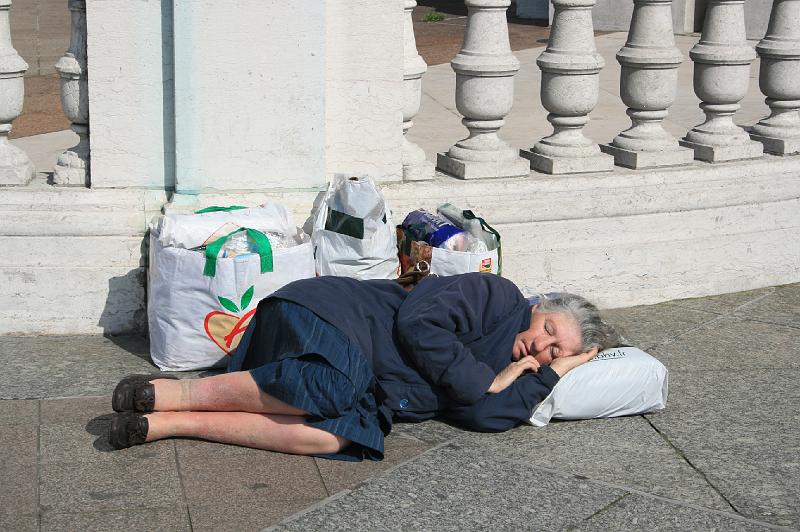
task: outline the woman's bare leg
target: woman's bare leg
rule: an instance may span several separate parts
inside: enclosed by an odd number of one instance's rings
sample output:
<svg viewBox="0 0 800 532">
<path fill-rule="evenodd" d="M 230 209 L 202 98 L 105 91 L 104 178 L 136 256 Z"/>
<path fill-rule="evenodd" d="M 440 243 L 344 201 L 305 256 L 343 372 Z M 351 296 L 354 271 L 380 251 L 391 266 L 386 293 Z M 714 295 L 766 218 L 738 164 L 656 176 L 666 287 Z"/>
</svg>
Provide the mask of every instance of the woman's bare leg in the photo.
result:
<svg viewBox="0 0 800 532">
<path fill-rule="evenodd" d="M 249 412 L 303 416 L 308 414 L 261 391 L 249 372 L 241 371 L 203 378 L 175 380 L 167 379 L 156 379 L 151 381 L 154 387 L 155 398 L 154 411 L 160 412 L 175 411 Z"/>
<path fill-rule="evenodd" d="M 349 440 L 317 428 L 306 425 L 304 417 L 289 415 L 263 414 L 243 412 L 157 412 L 147 415 L 149 427 L 146 442 L 174 436 L 194 437 L 212 441 L 295 454 L 324 454 L 338 452 L 349 444 Z"/>
</svg>

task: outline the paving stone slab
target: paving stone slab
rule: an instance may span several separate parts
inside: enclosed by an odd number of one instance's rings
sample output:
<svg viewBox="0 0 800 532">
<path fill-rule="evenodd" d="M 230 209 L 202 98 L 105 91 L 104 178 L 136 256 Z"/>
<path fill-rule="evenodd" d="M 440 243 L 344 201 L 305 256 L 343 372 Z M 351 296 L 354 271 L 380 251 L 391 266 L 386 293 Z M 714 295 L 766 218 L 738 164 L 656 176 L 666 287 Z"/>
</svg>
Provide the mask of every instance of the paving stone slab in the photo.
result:
<svg viewBox="0 0 800 532">
<path fill-rule="evenodd" d="M 383 461 L 375 461 L 365 460 L 361 462 L 348 462 L 316 458 L 316 463 L 325 485 L 327 492 L 332 495 L 345 489 L 350 489 L 390 468 L 402 463 L 419 455 L 433 446 L 426 443 L 414 443 L 410 440 L 405 440 L 397 438 L 386 438 L 385 457 Z"/>
<path fill-rule="evenodd" d="M 373 479 L 356 489 L 276 525 L 273 530 L 320 530 L 343 529 L 376 530 L 462 530 L 481 529 L 504 530 L 529 529 L 537 523 L 546 523 L 547 529 L 560 529 L 585 519 L 621 496 L 625 491 L 595 485 L 577 478 L 544 471 L 527 461 L 514 460 L 476 446 L 462 446 L 454 442 L 435 449 L 400 467 Z"/>
<path fill-rule="evenodd" d="M 720 295 L 697 298 L 682 299 L 665 302 L 664 305 L 677 306 L 689 309 L 714 313 L 719 314 L 729 314 L 733 312 L 741 306 L 747 306 L 774 292 L 774 287 L 759 289 Z"/>
<path fill-rule="evenodd" d="M 754 531 L 773 530 L 768 525 L 743 519 L 735 515 L 727 515 L 721 512 L 713 512 L 699 508 L 676 505 L 669 502 L 650 498 L 634 494 L 627 494 L 618 501 L 582 522 L 572 530 L 589 532 L 590 531 L 661 531 L 690 530 L 695 532 L 708 531 Z"/>
<path fill-rule="evenodd" d="M 660 344 L 696 328 L 700 325 L 719 316 L 713 313 L 665 305 L 650 305 L 602 311 L 602 313 L 609 323 L 618 329 L 629 343 L 637 346 L 646 351 L 650 349 L 655 345 Z"/>
<path fill-rule="evenodd" d="M 133 508 L 127 511 L 111 512 L 57 513 L 53 512 L 44 514 L 42 518 L 41 531 L 46 532 L 78 531 L 85 532 L 104 532 L 112 530 L 122 531 L 139 530 L 145 531 L 149 530 L 163 532 L 176 532 L 192 530 L 187 509 L 181 506 L 177 506 L 173 508 L 163 509 Z"/>
<path fill-rule="evenodd" d="M 289 501 L 282 501 L 278 504 L 268 501 L 258 504 L 234 501 L 224 506 L 198 507 L 193 506 L 189 508 L 193 532 L 216 532 L 220 531 L 253 532 L 260 531 L 276 522 L 305 508 L 315 503 L 318 499 L 300 499 Z"/>
<path fill-rule="evenodd" d="M 734 317 L 720 316 L 712 322 L 703 325 L 681 337 L 657 346 L 649 351 L 665 364 L 669 370 L 690 370 L 699 372 L 713 370 L 737 369 L 743 371 L 754 371 L 761 372 L 791 368 L 800 369 L 800 335 L 795 328 Z"/>
<path fill-rule="evenodd" d="M 0 469 L 0 512 L 4 515 L 16 515 L 35 514 L 38 510 L 37 473 L 37 464 L 4 464 Z"/>
<path fill-rule="evenodd" d="M 74 423 L 42 424 L 40 428 L 40 459 L 41 463 L 68 462 L 79 464 L 103 465 L 123 467 L 139 467 L 152 460 L 167 461 L 174 459 L 174 447 L 171 441 L 163 440 L 122 450 L 114 450 L 107 439 L 111 415 Z"/>
<path fill-rule="evenodd" d="M 36 425 L 29 425 L 8 425 L 0 427 L 0 467 L 4 468 L 11 465 L 33 465 L 37 464 L 38 454 L 39 427 Z"/>
<path fill-rule="evenodd" d="M 152 372 L 155 368 L 135 340 L 119 341 L 100 336 L 67 336 L 55 337 L 42 336 L 38 337 L 5 337 L 0 349 L 0 362 L 6 370 L 0 374 L 0 393 L 3 399 L 109 395 L 120 378 L 127 374 Z"/>
<path fill-rule="evenodd" d="M 734 315 L 750 319 L 800 328 L 800 285 L 785 285 L 773 288 L 765 298 L 759 300 L 736 311 Z"/>
<path fill-rule="evenodd" d="M 736 369 L 731 371 L 674 372 L 671 376 L 671 395 L 666 411 L 647 418 L 689 460 L 742 515 L 783 526 L 800 527 L 800 459 L 797 452 L 800 447 L 800 416 L 796 407 L 800 402 L 800 391 L 797 386 L 800 370 L 765 371 Z"/>
<path fill-rule="evenodd" d="M 18 532 L 39 532 L 38 513 L 27 513 L 23 514 L 19 513 L 4 513 L 0 512 L 0 530 Z"/>
<path fill-rule="evenodd" d="M 110 416 L 113 412 L 110 394 L 92 397 L 76 397 L 56 399 L 46 399 L 41 401 L 41 424 L 73 424 L 86 423 L 96 417 Z"/>
<path fill-rule="evenodd" d="M 243 504 L 251 504 L 257 507 L 273 504 L 280 507 L 285 501 L 318 499 L 328 496 L 312 457 L 288 455 L 266 451 L 262 451 L 258 458 L 240 457 L 209 460 L 207 456 L 193 458 L 182 455 L 179 450 L 180 471 L 186 499 L 193 508 L 223 508 L 238 501 Z"/>
<path fill-rule="evenodd" d="M 503 434 L 477 434 L 459 442 L 473 442 L 503 456 L 603 482 L 621 485 L 656 495 L 688 502 L 721 510 L 730 510 L 730 506 L 682 456 L 641 416 L 581 421 L 554 422 L 544 427 L 523 426 Z"/>
<path fill-rule="evenodd" d="M 135 466 L 93 461 L 82 463 L 43 463 L 40 467 L 40 505 L 45 512 L 74 513 L 105 511 L 118 511 L 141 507 L 148 508 L 172 508 L 182 502 L 181 488 L 174 456 L 166 456 L 139 461 Z"/>
<path fill-rule="evenodd" d="M 57 398 L 80 396 L 102 396 L 110 398 L 112 391 L 122 377 L 133 374 L 158 372 L 158 368 L 150 362 L 148 340 L 139 336 L 108 337 L 96 335 L 76 336 L 48 336 L 26 337 L 5 336 L 0 349 L 0 362 L 7 370 L 0 375 L 0 399 Z M 188 372 L 174 372 L 180 378 L 193 378 L 221 373 L 219 369 Z"/>
<path fill-rule="evenodd" d="M 394 423 L 389 437 L 396 435 L 413 438 L 421 442 L 425 442 L 433 445 L 437 445 L 450 440 L 463 434 L 464 430 L 455 426 L 436 419 L 418 423 Z"/>
<path fill-rule="evenodd" d="M 23 424 L 38 424 L 38 412 L 39 406 L 37 400 L 0 400 L 0 426 Z"/>
</svg>

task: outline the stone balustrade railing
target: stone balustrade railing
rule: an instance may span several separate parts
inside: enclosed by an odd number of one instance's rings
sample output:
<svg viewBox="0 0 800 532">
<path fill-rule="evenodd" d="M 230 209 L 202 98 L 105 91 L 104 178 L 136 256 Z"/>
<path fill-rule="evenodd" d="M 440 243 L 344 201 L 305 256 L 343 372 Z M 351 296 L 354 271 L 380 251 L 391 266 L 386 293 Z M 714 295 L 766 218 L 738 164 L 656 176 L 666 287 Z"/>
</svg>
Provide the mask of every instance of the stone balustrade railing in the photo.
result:
<svg viewBox="0 0 800 532">
<path fill-rule="evenodd" d="M 59 156 L 53 172 L 53 185 L 89 186 L 89 111 L 87 54 L 86 0 L 68 0 L 68 8 L 71 13 L 71 35 L 69 48 L 55 66 L 61 78 L 61 100 L 64 113 L 72 123 L 72 128 L 79 136 L 79 143 Z M 12 45 L 9 18 L 9 12 L 12 6 L 12 0 L 0 0 L 0 185 L 27 185 L 34 176 L 35 170 L 27 154 L 7 141 L 11 128 L 11 122 L 21 114 L 24 100 L 24 87 L 23 76 L 28 66 Z"/>
<path fill-rule="evenodd" d="M 800 154 L 800 0 L 774 0 L 767 34 L 754 51 L 745 38 L 743 0 L 709 0 L 702 36 L 689 54 L 694 64 L 694 89 L 707 120 L 691 129 L 682 140 L 674 139 L 661 125 L 677 95 L 677 67 L 684 60 L 674 43 L 670 0 L 635 0 L 628 40 L 616 56 L 621 68 L 620 95 L 633 124 L 606 145 L 598 145 L 582 133 L 599 96 L 599 71 L 604 67 L 602 58 L 595 50 L 591 13 L 594 0 L 553 0 L 554 16 L 548 45 L 536 62 L 542 72 L 541 98 L 554 132 L 518 153 L 531 162 L 522 166 L 517 151 L 497 136 L 513 100 L 513 78 L 520 65 L 510 50 L 505 12 L 510 0 L 465 0 L 469 12 L 463 48 L 451 63 L 457 79 L 455 101 L 470 135 L 439 155 L 436 169 L 461 179 L 522 176 L 534 171 L 552 174 L 610 171 L 616 165 L 635 169 L 687 165 L 695 159 L 710 162 L 759 158 L 766 152 L 781 155 Z M 749 66 L 758 52 L 761 59 L 759 84 L 772 113 L 747 131 L 733 121 L 749 83 Z M 406 61 L 416 61 L 413 54 L 406 53 Z M 406 45 L 413 41 L 413 36 L 407 36 Z"/>
<path fill-rule="evenodd" d="M 542 72 L 540 97 L 554 131 L 525 150 L 510 146 L 498 135 L 514 101 L 514 76 L 521 66 L 510 50 L 506 13 L 511 0 L 465 0 L 469 15 L 463 47 L 451 64 L 456 76 L 456 104 L 470 135 L 437 157 L 436 168 L 461 179 L 529 176 L 531 171 L 555 174 L 610 171 L 617 165 L 635 169 L 689 164 L 695 159 L 711 162 L 758 158 L 765 152 L 781 155 L 800 154 L 800 0 L 774 0 L 767 33 L 754 50 L 745 39 L 743 0 L 709 0 L 702 35 L 689 54 L 694 64 L 694 90 L 707 117 L 678 141 L 663 129 L 662 123 L 677 95 L 677 67 L 683 60 L 673 37 L 670 0 L 636 0 L 627 41 L 616 57 L 621 66 L 620 94 L 632 124 L 606 145 L 599 145 L 582 132 L 599 97 L 599 74 L 605 63 L 595 49 L 591 13 L 595 0 L 553 0 L 554 14 L 549 43 L 536 62 Z M 52 181 L 56 185 L 90 186 L 89 123 L 87 64 L 86 0 L 67 0 L 72 15 L 70 48 L 55 66 L 61 77 L 62 107 L 81 141 L 59 156 Z M 27 185 L 35 170 L 24 152 L 7 143 L 12 121 L 21 113 L 24 90 L 22 76 L 28 67 L 11 44 L 8 14 L 12 0 L 0 0 L 0 185 Z M 422 81 L 426 66 L 416 49 L 411 15 L 416 0 L 404 0 L 403 132 L 405 136 L 419 110 Z M 772 113 L 747 131 L 733 121 L 749 85 L 749 66 L 757 54 L 761 58 L 759 84 Z M 404 137 L 401 145 L 404 181 L 430 180 L 436 173 L 422 150 Z"/>
</svg>

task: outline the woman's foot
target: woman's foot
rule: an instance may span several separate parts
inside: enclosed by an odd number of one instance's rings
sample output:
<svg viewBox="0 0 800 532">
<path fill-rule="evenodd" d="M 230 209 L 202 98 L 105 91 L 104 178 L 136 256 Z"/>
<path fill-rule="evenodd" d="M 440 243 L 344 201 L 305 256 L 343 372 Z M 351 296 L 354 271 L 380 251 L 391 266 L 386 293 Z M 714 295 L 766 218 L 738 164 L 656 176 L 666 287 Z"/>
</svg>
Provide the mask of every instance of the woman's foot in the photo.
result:
<svg viewBox="0 0 800 532">
<path fill-rule="evenodd" d="M 146 442 L 149 428 L 148 419 L 141 415 L 130 412 L 112 414 L 109 435 L 109 442 L 114 449 L 123 449 Z"/>
<path fill-rule="evenodd" d="M 131 375 L 124 378 L 118 383 L 112 395 L 112 408 L 117 412 L 141 412 L 148 413 L 153 411 L 155 402 L 155 396 L 154 387 L 151 381 L 158 379 L 178 379 L 174 375 L 154 374 L 152 375 Z"/>
</svg>

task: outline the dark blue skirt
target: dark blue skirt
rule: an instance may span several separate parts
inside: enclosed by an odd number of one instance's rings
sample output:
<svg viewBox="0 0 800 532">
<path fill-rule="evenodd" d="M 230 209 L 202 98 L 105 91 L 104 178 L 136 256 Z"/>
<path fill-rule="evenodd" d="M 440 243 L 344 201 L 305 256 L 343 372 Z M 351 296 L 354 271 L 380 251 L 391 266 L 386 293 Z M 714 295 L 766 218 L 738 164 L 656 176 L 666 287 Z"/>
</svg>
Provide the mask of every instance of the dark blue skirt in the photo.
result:
<svg viewBox="0 0 800 532">
<path fill-rule="evenodd" d="M 269 299 L 260 304 L 229 363 L 227 372 L 249 371 L 262 391 L 284 402 L 309 413 L 306 424 L 349 439 L 352 443 L 339 453 L 316 456 L 340 460 L 359 461 L 363 459 L 382 460 L 384 451 L 384 435 L 380 428 L 374 391 L 375 381 L 373 373 L 360 349 L 341 331 L 301 305 L 279 299 Z"/>
</svg>

